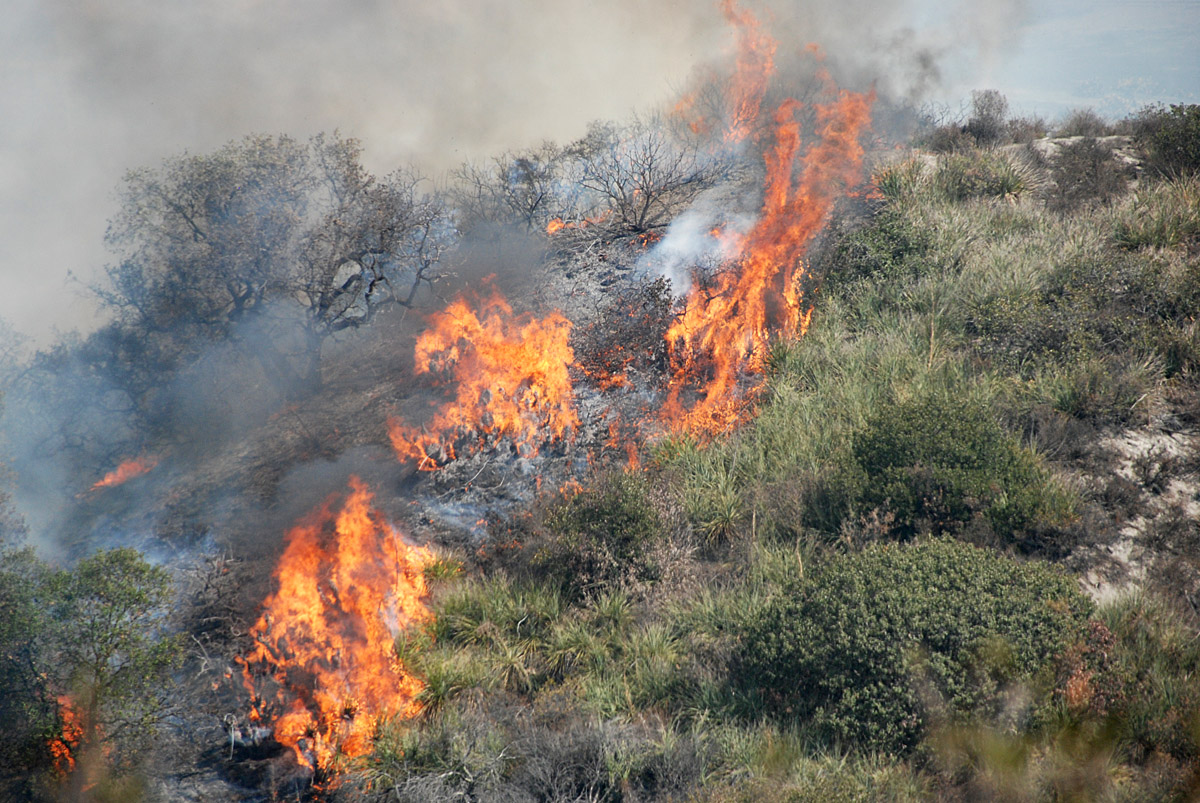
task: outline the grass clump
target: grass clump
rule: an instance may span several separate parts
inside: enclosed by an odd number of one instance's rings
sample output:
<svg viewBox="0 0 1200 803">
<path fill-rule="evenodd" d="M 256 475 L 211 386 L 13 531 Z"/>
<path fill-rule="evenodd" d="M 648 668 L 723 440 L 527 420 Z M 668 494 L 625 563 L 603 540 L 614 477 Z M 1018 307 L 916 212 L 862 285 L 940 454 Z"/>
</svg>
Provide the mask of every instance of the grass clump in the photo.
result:
<svg viewBox="0 0 1200 803">
<path fill-rule="evenodd" d="M 1014 158 L 998 152 L 988 151 L 974 151 L 941 156 L 931 180 L 931 186 L 934 191 L 947 200 L 958 202 L 974 198 L 1016 199 L 1036 188 L 1036 178 L 1031 168 Z"/>
<path fill-rule="evenodd" d="M 773 600 L 747 627 L 739 658 L 749 690 L 763 698 L 763 709 L 786 721 L 808 723 L 825 743 L 903 754 L 916 749 L 933 718 L 1000 717 L 1014 690 L 1032 683 L 1053 667 L 1053 659 L 1079 637 L 1091 607 L 1071 578 L 1041 563 L 1020 563 L 989 550 L 939 538 L 910 545 L 874 545 L 856 554 L 839 555 Z"/>
<path fill-rule="evenodd" d="M 1158 183 L 1135 196 L 1115 212 L 1112 227 L 1112 238 L 1118 246 L 1126 249 L 1159 248 L 1167 249 L 1193 246 L 1200 241 L 1200 176 L 1193 175 L 1177 180 Z"/>
</svg>

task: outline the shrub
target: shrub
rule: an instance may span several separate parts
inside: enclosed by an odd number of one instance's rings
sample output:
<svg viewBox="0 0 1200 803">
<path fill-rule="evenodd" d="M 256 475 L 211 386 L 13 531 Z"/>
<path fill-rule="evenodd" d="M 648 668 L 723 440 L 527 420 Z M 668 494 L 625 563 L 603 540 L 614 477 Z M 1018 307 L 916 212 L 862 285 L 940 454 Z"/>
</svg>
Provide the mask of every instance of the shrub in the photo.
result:
<svg viewBox="0 0 1200 803">
<path fill-rule="evenodd" d="M 1111 132 L 1111 128 L 1107 121 L 1091 108 L 1083 108 L 1070 111 L 1056 129 L 1055 134 L 1059 137 L 1072 137 L 1079 136 L 1091 138 L 1105 136 Z"/>
<path fill-rule="evenodd" d="M 936 153 L 951 153 L 969 150 L 975 147 L 975 139 L 966 130 L 964 126 L 953 124 L 948 124 L 935 127 L 928 134 L 921 143 L 928 149 Z"/>
<path fill-rule="evenodd" d="M 902 214 L 886 206 L 866 225 L 842 234 L 834 248 L 831 263 L 825 278 L 826 286 L 833 292 L 864 279 L 897 282 L 908 280 L 924 272 L 926 268 L 925 258 L 931 247 L 931 239 L 927 233 L 918 229 Z"/>
<path fill-rule="evenodd" d="M 1011 691 L 1053 669 L 1053 659 L 1080 635 L 1091 606 L 1071 578 L 1040 562 L 1021 563 L 986 549 L 941 538 L 911 545 L 874 545 L 859 553 L 839 556 L 771 601 L 748 625 L 739 657 L 746 682 L 772 716 L 807 721 L 824 740 L 867 751 L 878 749 L 904 754 L 916 747 L 940 706 L 951 719 L 999 716 Z"/>
<path fill-rule="evenodd" d="M 1028 144 L 1038 139 L 1044 138 L 1048 132 L 1048 127 L 1044 118 L 1036 116 L 1011 118 L 1008 122 L 1009 136 L 1015 144 Z"/>
<path fill-rule="evenodd" d="M 545 517 L 546 536 L 532 557 L 533 568 L 558 585 L 569 598 L 580 599 L 612 586 L 656 579 L 659 569 L 655 551 L 663 532 L 663 526 L 657 511 L 650 501 L 645 479 L 640 474 L 617 473 L 606 477 L 550 510 Z"/>
<path fill-rule="evenodd" d="M 932 180 L 932 186 L 941 196 L 951 201 L 962 201 L 974 198 L 1002 198 L 1015 199 L 1033 189 L 1036 183 L 1032 170 L 1025 165 L 999 153 L 976 151 L 948 155 L 941 158 Z"/>
<path fill-rule="evenodd" d="M 1133 128 L 1136 139 L 1147 154 L 1147 165 L 1161 174 L 1170 176 L 1192 174 L 1200 170 L 1200 104 L 1173 104 L 1168 108 L 1161 105 L 1145 107 L 1133 120 Z"/>
<path fill-rule="evenodd" d="M 885 510 L 892 535 L 907 538 L 924 532 L 953 533 L 984 524 L 1002 539 L 1013 541 L 1024 528 L 1059 517 L 1067 502 L 1035 457 L 1004 430 L 986 405 L 966 397 L 929 393 L 911 399 L 881 405 L 853 439 L 853 455 L 860 473 L 859 510 Z"/>
<path fill-rule="evenodd" d="M 999 144 L 1005 139 L 1007 132 L 1006 120 L 1008 109 L 1008 102 L 1005 96 L 997 90 L 977 90 L 972 92 L 972 111 L 965 127 L 966 132 L 973 136 L 979 146 L 989 146 Z"/>
<path fill-rule="evenodd" d="M 1070 211 L 1090 201 L 1106 203 L 1124 192 L 1128 188 L 1124 171 L 1111 150 L 1089 137 L 1063 145 L 1051 172 L 1054 187 L 1049 198 L 1050 207 L 1058 211 Z"/>
<path fill-rule="evenodd" d="M 1117 245 L 1128 249 L 1185 247 L 1200 240 L 1200 176 L 1190 176 L 1153 186 L 1136 196 L 1114 214 L 1113 238 Z"/>
</svg>

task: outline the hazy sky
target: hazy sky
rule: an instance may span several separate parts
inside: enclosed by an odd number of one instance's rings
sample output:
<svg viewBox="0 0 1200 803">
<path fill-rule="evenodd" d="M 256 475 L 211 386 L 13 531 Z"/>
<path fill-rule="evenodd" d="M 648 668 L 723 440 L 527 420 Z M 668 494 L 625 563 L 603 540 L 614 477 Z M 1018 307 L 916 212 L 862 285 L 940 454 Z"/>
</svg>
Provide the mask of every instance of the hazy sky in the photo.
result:
<svg viewBox="0 0 1200 803">
<path fill-rule="evenodd" d="M 720 57 L 732 41 L 714 2 L 690 0 L 439 0 L 192 0 L 8 0 L 0 33 L 0 318 L 44 344 L 54 331 L 89 326 L 92 309 L 81 288 L 107 260 L 102 240 L 122 172 L 184 151 L 205 152 L 251 132 L 303 136 L 336 128 L 363 141 L 369 168 L 381 173 L 413 161 L 430 173 L 507 148 L 578 136 L 592 119 L 618 118 L 671 98 L 696 66 Z M 814 40 L 897 95 L 923 95 L 956 105 L 975 87 L 1005 91 L 1014 112 L 1054 115 L 1081 105 L 1119 116 L 1152 101 L 1200 103 L 1200 0 L 1060 0 L 1054 3 L 903 0 L 780 0 L 768 3 L 783 50 Z"/>
</svg>

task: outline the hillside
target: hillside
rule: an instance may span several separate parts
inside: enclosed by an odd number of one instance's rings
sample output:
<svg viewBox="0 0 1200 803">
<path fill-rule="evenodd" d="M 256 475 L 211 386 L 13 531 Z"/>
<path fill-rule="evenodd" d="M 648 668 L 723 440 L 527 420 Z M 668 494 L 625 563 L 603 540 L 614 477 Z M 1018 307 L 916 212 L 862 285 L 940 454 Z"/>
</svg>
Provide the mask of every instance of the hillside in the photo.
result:
<svg viewBox="0 0 1200 803">
<path fill-rule="evenodd" d="M 1115 124 L 1081 112 L 1048 132 L 978 92 L 973 116 L 891 141 L 870 120 L 904 115 L 866 92 L 840 89 L 814 64 L 803 104 L 769 83 L 756 21 L 739 18 L 740 72 L 701 88 L 658 117 L 594 125 L 586 137 L 463 166 L 451 187 L 428 192 L 412 174 L 369 176 L 352 139 L 255 137 L 130 174 L 109 235 L 117 260 L 96 294 L 112 321 L 6 368 L 4 423 L 14 480 L 0 523 L 1 793 L 13 799 L 435 801 L 1191 800 L 1200 792 L 1200 176 L 1200 108 L 1154 106 Z"/>
</svg>

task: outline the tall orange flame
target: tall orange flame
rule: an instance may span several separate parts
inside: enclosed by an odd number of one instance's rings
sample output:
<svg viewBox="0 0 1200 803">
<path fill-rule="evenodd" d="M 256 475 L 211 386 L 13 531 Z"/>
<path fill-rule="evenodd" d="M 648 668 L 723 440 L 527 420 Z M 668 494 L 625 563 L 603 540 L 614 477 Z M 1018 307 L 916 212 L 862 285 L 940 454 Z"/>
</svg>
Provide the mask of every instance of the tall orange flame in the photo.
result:
<svg viewBox="0 0 1200 803">
<path fill-rule="evenodd" d="M 572 324 L 558 311 L 541 319 L 515 315 L 506 300 L 497 290 L 475 312 L 462 296 L 430 319 L 430 328 L 419 337 L 415 349 L 416 374 L 435 374 L 453 381 L 456 387 L 454 398 L 445 402 L 423 427 L 414 427 L 393 416 L 388 423 L 390 439 L 400 460 L 415 460 L 421 470 L 436 470 L 441 463 L 456 457 L 455 442 L 464 438 L 480 441 L 493 437 L 507 437 L 529 454 L 536 453 L 538 443 L 545 438 L 562 439 L 579 427 L 569 370 L 575 355 L 568 342 Z"/>
<path fill-rule="evenodd" d="M 741 422 L 754 389 L 741 387 L 746 373 L 760 374 L 771 338 L 805 333 L 812 311 L 806 307 L 802 286 L 805 270 L 803 258 L 811 239 L 824 225 L 840 192 L 858 180 L 864 152 L 858 137 L 869 124 L 873 94 L 837 91 L 827 73 L 820 73 L 832 101 L 815 105 L 815 140 L 805 151 L 796 112 L 804 106 L 794 99 L 784 100 L 772 115 L 774 142 L 764 155 L 766 177 L 763 205 L 758 222 L 739 245 L 741 254 L 734 268 L 717 275 L 714 287 L 694 287 L 689 294 L 684 311 L 666 333 L 673 371 L 664 417 L 672 428 L 700 435 L 713 435 Z M 735 100 L 736 108 L 756 109 L 772 66 L 770 59 L 760 60 L 763 83 L 736 79 L 730 85 L 750 100 Z M 724 6 L 728 18 L 746 29 L 757 31 L 757 23 L 748 12 L 737 12 L 728 0 Z M 757 121 L 747 121 L 747 126 L 729 129 L 731 134 L 752 130 Z M 684 399 L 685 392 L 700 395 L 690 406 Z M 753 52 L 774 52 L 759 45 Z"/>
<path fill-rule="evenodd" d="M 749 135 L 759 120 L 761 103 L 774 71 L 774 57 L 778 42 L 763 31 L 760 21 L 750 12 L 740 10 L 734 0 L 723 0 L 721 7 L 726 20 L 738 30 L 736 68 L 727 88 L 728 118 L 725 139 L 731 142 L 741 141 Z"/>
<path fill-rule="evenodd" d="M 158 457 L 150 456 L 124 460 L 113 470 L 105 474 L 103 478 L 92 485 L 91 490 L 116 486 L 152 470 L 158 464 Z"/>
<path fill-rule="evenodd" d="M 372 506 L 373 494 L 360 479 L 351 476 L 349 495 L 335 515 L 332 498 L 287 533 L 287 544 L 274 575 L 279 588 L 264 601 L 262 614 L 251 630 L 256 645 L 243 660 L 244 682 L 253 697 L 258 694 L 256 680 L 270 676 L 278 688 L 273 700 L 255 700 L 251 720 L 270 716 L 276 740 L 293 749 L 299 762 L 310 767 L 328 767 L 336 755 L 359 756 L 368 751 L 380 719 L 392 716 L 408 717 L 418 713 L 422 683 L 399 663 L 394 652 L 394 637 L 400 628 L 431 616 L 423 601 L 428 595 L 422 570 L 432 555 L 425 549 L 408 545 Z"/>
</svg>

